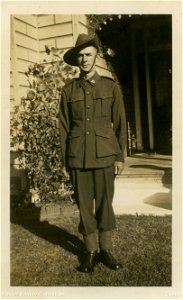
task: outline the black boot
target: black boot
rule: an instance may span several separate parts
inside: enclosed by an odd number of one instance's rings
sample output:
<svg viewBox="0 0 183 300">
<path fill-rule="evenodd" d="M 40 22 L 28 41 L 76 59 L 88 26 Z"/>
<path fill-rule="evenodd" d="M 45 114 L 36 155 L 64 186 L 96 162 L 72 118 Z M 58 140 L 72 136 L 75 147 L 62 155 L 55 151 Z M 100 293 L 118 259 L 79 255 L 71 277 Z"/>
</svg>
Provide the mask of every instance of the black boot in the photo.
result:
<svg viewBox="0 0 183 300">
<path fill-rule="evenodd" d="M 109 268 L 114 270 L 118 270 L 122 267 L 120 263 L 116 261 L 116 260 L 110 252 L 105 250 L 101 250 L 100 253 L 100 260 L 103 264 Z"/>
<path fill-rule="evenodd" d="M 95 252 L 88 252 L 86 255 L 86 256 L 81 264 L 77 269 L 79 272 L 88 273 L 93 273 L 95 265 L 96 265 L 99 260 L 99 258 L 98 251 L 93 251 Z"/>
</svg>

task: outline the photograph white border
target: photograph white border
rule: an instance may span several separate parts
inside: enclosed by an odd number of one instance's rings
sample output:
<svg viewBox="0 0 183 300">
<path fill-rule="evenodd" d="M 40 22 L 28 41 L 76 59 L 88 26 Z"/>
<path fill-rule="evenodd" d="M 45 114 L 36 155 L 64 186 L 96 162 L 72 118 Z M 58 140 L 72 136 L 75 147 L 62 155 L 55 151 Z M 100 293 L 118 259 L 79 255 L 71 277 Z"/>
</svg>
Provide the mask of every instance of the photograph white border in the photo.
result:
<svg viewBox="0 0 183 300">
<path fill-rule="evenodd" d="M 2 172 L 1 185 L 1 299 L 182 299 L 182 227 L 182 67 L 182 1 L 157 1 L 152 1 L 1 1 L 1 88 L 1 168 Z M 172 261 L 173 265 L 172 272 L 172 287 L 65 287 L 10 287 L 10 226 L 9 213 L 10 215 L 9 203 L 10 183 L 9 185 L 10 172 L 9 168 L 10 164 L 9 151 L 10 153 L 10 138 L 9 134 L 10 130 L 9 120 L 10 114 L 10 103 L 8 102 L 10 90 L 10 18 L 11 14 L 109 14 L 172 14 L 173 43 L 173 208 L 172 212 L 173 220 L 173 243 Z"/>
</svg>

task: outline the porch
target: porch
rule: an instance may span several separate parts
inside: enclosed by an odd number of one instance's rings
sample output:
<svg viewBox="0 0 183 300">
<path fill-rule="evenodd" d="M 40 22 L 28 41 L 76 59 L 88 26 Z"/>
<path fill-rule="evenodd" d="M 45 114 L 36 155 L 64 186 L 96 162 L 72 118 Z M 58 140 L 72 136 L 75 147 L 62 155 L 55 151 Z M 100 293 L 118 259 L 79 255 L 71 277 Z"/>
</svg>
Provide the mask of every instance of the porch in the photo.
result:
<svg viewBox="0 0 183 300">
<path fill-rule="evenodd" d="M 137 153 L 130 156 L 129 155 L 126 159 L 125 166 L 123 173 L 118 177 L 121 178 L 137 178 L 139 181 L 141 178 L 148 179 L 148 178 L 152 180 L 163 184 L 165 183 L 164 180 L 167 184 L 171 184 L 172 166 L 172 156 L 170 155 L 162 155 L 154 153 L 151 154 L 147 153 Z"/>
</svg>

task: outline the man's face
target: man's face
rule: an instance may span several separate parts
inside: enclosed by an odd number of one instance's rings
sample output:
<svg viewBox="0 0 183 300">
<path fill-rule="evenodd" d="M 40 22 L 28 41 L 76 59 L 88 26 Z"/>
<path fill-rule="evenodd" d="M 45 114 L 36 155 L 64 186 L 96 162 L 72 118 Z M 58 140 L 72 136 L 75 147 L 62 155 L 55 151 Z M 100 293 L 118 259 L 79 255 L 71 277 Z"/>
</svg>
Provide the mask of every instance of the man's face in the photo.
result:
<svg viewBox="0 0 183 300">
<path fill-rule="evenodd" d="M 89 73 L 90 72 L 94 69 L 95 65 L 95 61 L 97 56 L 97 49 L 95 47 L 91 46 L 90 46 L 83 49 L 78 53 L 77 57 L 78 65 L 81 71 L 85 73 Z"/>
</svg>

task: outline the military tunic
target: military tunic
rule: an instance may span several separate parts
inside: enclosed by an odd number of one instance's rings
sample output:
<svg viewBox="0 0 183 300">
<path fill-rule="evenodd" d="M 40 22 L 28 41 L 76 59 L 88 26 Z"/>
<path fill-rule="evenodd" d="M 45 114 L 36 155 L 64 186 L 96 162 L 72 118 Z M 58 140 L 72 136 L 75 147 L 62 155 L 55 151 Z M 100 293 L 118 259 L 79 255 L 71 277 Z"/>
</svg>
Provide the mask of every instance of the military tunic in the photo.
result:
<svg viewBox="0 0 183 300">
<path fill-rule="evenodd" d="M 111 78 L 100 76 L 96 73 L 90 80 L 79 78 L 73 80 L 64 86 L 61 98 L 59 118 L 60 123 L 62 156 L 63 158 L 63 164 L 71 168 L 82 168 L 86 169 L 91 168 L 102 168 L 112 166 L 115 160 L 124 162 L 126 139 L 126 122 L 124 105 L 122 95 L 119 87 Z"/>
<path fill-rule="evenodd" d="M 115 217 L 112 205 L 114 190 L 114 160 L 124 162 L 126 139 L 126 125 L 125 112 L 123 100 L 119 87 L 112 79 L 100 76 L 96 73 L 90 80 L 79 78 L 73 80 L 64 87 L 62 93 L 59 116 L 61 137 L 61 144 L 63 160 L 63 164 L 70 169 L 71 180 L 75 191 L 76 201 L 80 211 L 80 218 L 79 231 L 83 234 L 87 251 L 93 251 L 97 250 L 97 240 L 95 236 L 96 228 L 99 232 L 99 241 L 101 249 L 108 249 L 112 244 L 110 232 L 115 228 Z M 94 209 L 94 199 L 95 201 L 95 213 L 93 213 Z"/>
</svg>

